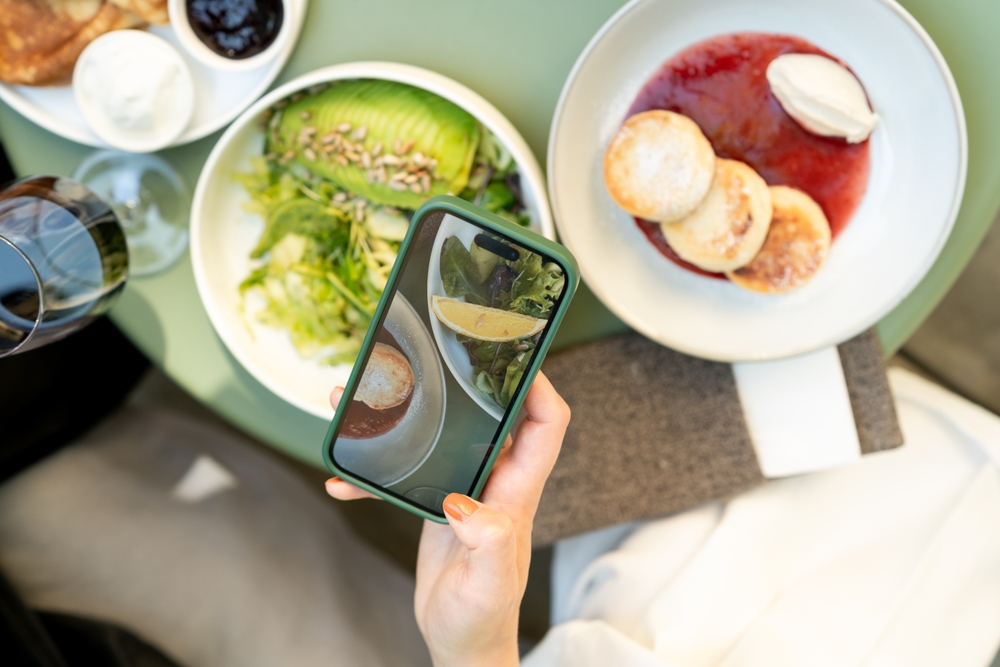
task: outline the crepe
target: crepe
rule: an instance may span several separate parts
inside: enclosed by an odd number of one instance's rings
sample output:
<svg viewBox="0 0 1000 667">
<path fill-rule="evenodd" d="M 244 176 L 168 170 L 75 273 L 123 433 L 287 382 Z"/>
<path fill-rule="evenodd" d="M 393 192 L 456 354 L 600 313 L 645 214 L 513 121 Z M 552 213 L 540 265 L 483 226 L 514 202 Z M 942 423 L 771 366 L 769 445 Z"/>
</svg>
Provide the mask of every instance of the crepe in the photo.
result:
<svg viewBox="0 0 1000 667">
<path fill-rule="evenodd" d="M 0 82 L 33 85 L 57 85 L 69 83 L 77 58 L 86 46 L 97 37 L 113 30 L 143 26 L 144 22 L 140 17 L 104 0 L 0 0 Z"/>
<path fill-rule="evenodd" d="M 169 18 L 167 6 L 169 0 L 110 0 L 110 2 L 122 9 L 137 15 L 149 23 L 162 24 L 164 25 L 169 23 Z"/>
</svg>

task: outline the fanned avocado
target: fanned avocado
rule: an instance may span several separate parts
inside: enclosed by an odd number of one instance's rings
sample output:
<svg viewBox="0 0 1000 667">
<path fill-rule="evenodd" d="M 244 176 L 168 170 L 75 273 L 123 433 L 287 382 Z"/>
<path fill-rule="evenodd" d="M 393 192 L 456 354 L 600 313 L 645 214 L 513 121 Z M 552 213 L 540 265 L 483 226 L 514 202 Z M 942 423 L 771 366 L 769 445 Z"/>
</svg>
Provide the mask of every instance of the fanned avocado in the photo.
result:
<svg viewBox="0 0 1000 667">
<path fill-rule="evenodd" d="M 456 105 L 431 92 L 401 83 L 382 80 L 356 80 L 337 83 L 331 87 L 288 104 L 268 129 L 268 151 L 287 161 L 293 160 L 349 191 L 382 205 L 416 210 L 430 195 L 459 193 L 465 188 L 480 139 L 479 125 L 474 117 Z"/>
</svg>

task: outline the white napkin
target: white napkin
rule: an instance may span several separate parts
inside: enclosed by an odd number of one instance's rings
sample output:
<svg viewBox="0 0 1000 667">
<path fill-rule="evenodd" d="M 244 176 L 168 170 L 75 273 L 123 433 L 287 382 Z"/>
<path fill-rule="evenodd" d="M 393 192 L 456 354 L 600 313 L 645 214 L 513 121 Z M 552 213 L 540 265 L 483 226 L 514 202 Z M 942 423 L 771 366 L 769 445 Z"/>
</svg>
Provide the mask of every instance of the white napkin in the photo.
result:
<svg viewBox="0 0 1000 667">
<path fill-rule="evenodd" d="M 622 665 L 660 667 L 840 666 L 981 667 L 989 663 L 1000 643 L 1000 418 L 902 370 L 890 373 L 906 443 L 900 449 L 869 455 L 856 465 L 774 482 L 724 503 L 718 502 L 666 519 L 645 523 L 613 549 L 572 574 L 561 571 L 588 542 L 608 542 L 607 530 L 557 544 L 553 571 L 555 627 L 523 664 L 527 667 Z"/>
<path fill-rule="evenodd" d="M 859 441 L 843 370 L 837 348 L 831 346 L 814 352 L 786 359 L 732 364 L 736 385 L 759 464 L 765 477 L 775 478 L 827 469 L 859 461 L 861 456 Z"/>
</svg>

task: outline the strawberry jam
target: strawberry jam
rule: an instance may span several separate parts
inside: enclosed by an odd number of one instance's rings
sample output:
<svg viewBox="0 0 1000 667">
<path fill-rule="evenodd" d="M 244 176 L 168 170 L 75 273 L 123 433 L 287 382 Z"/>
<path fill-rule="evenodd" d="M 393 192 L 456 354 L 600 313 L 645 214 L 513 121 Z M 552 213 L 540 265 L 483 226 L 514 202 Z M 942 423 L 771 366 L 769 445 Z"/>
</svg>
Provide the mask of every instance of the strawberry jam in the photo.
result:
<svg viewBox="0 0 1000 667">
<path fill-rule="evenodd" d="M 771 92 L 766 77 L 767 66 L 774 58 L 787 53 L 819 54 L 840 61 L 807 41 L 798 37 L 763 33 L 734 33 L 711 38 L 687 48 L 666 62 L 644 86 L 630 108 L 628 116 L 652 109 L 663 109 L 686 115 L 697 123 L 711 143 L 718 157 L 743 161 L 755 169 L 769 185 L 787 185 L 804 191 L 818 203 L 828 218 L 834 239 L 846 227 L 865 194 L 870 170 L 869 140 L 853 145 L 842 139 L 817 136 L 805 130 L 788 115 Z M 678 264 L 703 275 L 723 277 L 705 272 L 681 260 L 668 245 L 657 223 L 636 219 L 638 226 L 661 253 Z"/>
</svg>

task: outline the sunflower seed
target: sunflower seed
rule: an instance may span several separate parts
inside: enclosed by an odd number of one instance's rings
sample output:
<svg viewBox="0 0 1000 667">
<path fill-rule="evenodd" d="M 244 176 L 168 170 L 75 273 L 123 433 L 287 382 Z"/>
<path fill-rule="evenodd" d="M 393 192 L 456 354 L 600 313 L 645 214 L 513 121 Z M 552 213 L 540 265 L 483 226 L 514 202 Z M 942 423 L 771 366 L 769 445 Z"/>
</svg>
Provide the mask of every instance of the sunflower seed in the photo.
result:
<svg viewBox="0 0 1000 667">
<path fill-rule="evenodd" d="M 418 194 L 422 192 L 422 189 L 419 183 L 412 183 L 409 187 L 411 191 Z"/>
<path fill-rule="evenodd" d="M 295 157 L 295 150 L 288 150 L 280 159 L 280 163 L 284 164 L 288 162 Z"/>
<path fill-rule="evenodd" d="M 307 160 L 314 161 L 317 159 L 316 153 L 310 148 L 304 148 L 303 154 Z"/>
<path fill-rule="evenodd" d="M 304 120 L 308 120 L 311 115 L 308 111 L 304 111 L 299 114 L 301 119 Z"/>
<path fill-rule="evenodd" d="M 392 166 L 398 166 L 401 162 L 400 158 L 395 155 L 391 154 L 387 154 L 381 157 L 384 164 Z"/>
<path fill-rule="evenodd" d="M 438 161 L 435 159 L 431 158 L 428 162 L 426 166 L 428 170 L 428 171 L 433 172 L 436 168 L 438 165 Z"/>
<path fill-rule="evenodd" d="M 419 167 L 424 167 L 427 163 L 427 159 L 421 152 L 416 152 L 411 158 L 412 162 Z"/>
<path fill-rule="evenodd" d="M 416 183 L 419 179 L 417 175 L 413 174 L 411 174 L 404 177 L 403 182 L 410 184 Z"/>
<path fill-rule="evenodd" d="M 360 158 L 358 154 L 352 151 L 346 151 L 342 154 L 347 157 L 346 158 L 352 162 L 358 162 Z"/>
<path fill-rule="evenodd" d="M 372 165 L 372 162 L 370 154 L 364 151 L 361 155 L 361 163 L 365 169 L 370 169 Z"/>
<path fill-rule="evenodd" d="M 385 183 L 387 179 L 386 171 L 384 166 L 379 166 L 376 171 L 376 176 L 379 183 Z"/>
<path fill-rule="evenodd" d="M 398 155 L 404 155 L 410 152 L 414 145 L 415 141 L 411 139 L 399 143 L 399 147 L 397 149 L 394 144 L 394 152 Z"/>
<path fill-rule="evenodd" d="M 348 166 L 349 164 L 348 159 L 342 154 L 338 154 L 336 157 L 336 161 L 343 166 Z"/>
<path fill-rule="evenodd" d="M 420 178 L 420 183 L 424 191 L 430 191 L 431 187 L 431 180 L 428 174 L 424 173 Z"/>
<path fill-rule="evenodd" d="M 367 126 L 362 124 L 352 135 L 353 139 L 357 141 L 362 141 L 366 138 L 367 134 Z"/>
<path fill-rule="evenodd" d="M 345 122 L 340 124 L 336 127 L 337 132 L 344 134 L 350 132 L 351 128 L 352 127 L 350 123 Z"/>
<path fill-rule="evenodd" d="M 277 110 L 272 116 L 269 121 L 269 127 L 272 129 L 276 129 L 280 123 L 282 115 L 281 110 Z"/>
<path fill-rule="evenodd" d="M 325 145 L 333 143 L 336 140 L 337 136 L 335 133 L 331 132 L 326 134 L 322 137 L 320 141 Z"/>
<path fill-rule="evenodd" d="M 382 153 L 383 147 L 383 143 L 379 140 L 372 149 L 371 153 L 373 157 L 378 157 Z"/>
<path fill-rule="evenodd" d="M 403 191 L 407 190 L 407 186 L 401 182 L 397 181 L 393 181 L 389 180 L 388 187 L 393 190 L 398 191 Z"/>
<path fill-rule="evenodd" d="M 401 171 L 396 171 L 390 178 L 390 182 L 402 182 L 406 177 L 406 173 Z"/>
<path fill-rule="evenodd" d="M 347 196 L 344 192 L 340 192 L 336 194 L 335 194 L 333 198 L 335 202 L 341 203 L 345 202 L 347 200 Z"/>
</svg>

